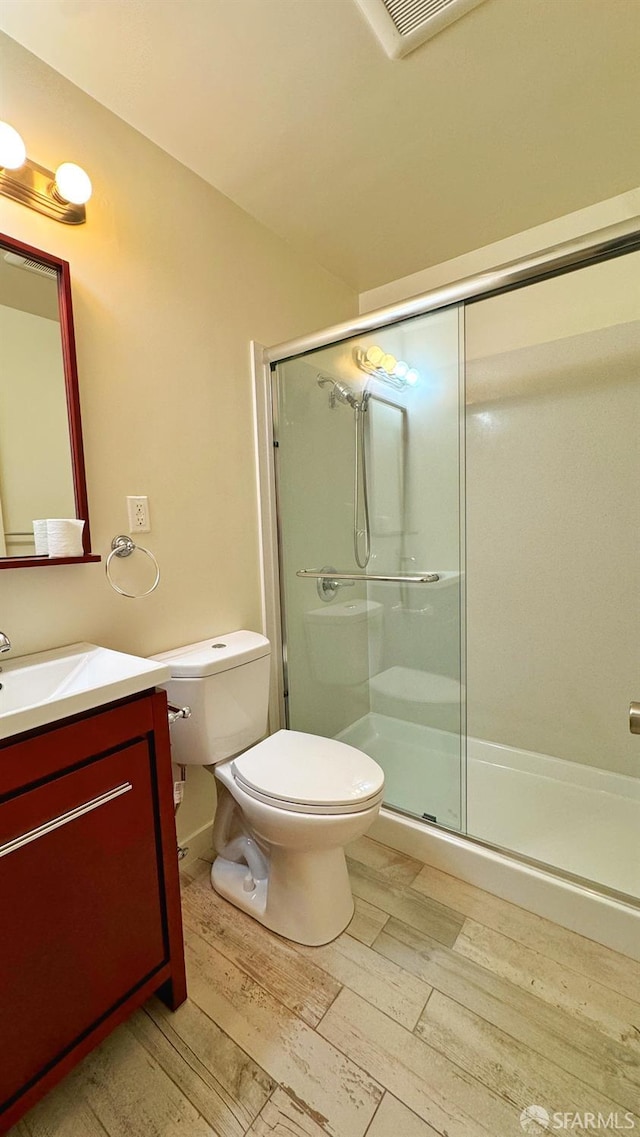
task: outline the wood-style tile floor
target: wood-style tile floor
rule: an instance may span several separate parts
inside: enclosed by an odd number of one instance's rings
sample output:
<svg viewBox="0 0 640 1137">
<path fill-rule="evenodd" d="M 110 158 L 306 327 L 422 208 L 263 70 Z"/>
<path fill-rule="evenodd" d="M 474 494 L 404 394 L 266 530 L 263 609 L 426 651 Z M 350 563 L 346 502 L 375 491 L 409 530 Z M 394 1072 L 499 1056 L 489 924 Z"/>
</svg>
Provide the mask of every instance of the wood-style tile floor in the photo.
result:
<svg viewBox="0 0 640 1137">
<path fill-rule="evenodd" d="M 183 898 L 190 1000 L 173 1015 L 155 999 L 133 1016 L 11 1131 L 14 1137 L 363 1137 L 523 1137 L 519 1114 L 530 1105 L 572 1115 L 598 1114 L 640 1137 L 640 964 L 364 837 L 348 850 L 357 911 L 347 931 L 326 948 L 303 948 L 275 936 L 215 895 L 209 886 L 209 863 L 197 861 L 185 878 Z"/>
</svg>

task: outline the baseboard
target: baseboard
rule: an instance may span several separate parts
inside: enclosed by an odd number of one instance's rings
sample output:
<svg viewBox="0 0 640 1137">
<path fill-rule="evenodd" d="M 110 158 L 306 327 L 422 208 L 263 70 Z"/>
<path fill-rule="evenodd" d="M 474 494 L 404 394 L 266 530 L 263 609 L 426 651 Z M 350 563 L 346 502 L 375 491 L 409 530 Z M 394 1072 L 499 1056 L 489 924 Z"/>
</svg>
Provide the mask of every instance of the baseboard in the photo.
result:
<svg viewBox="0 0 640 1137">
<path fill-rule="evenodd" d="M 180 847 L 188 850 L 186 856 L 181 859 L 180 864 L 182 868 L 188 869 L 189 865 L 198 859 L 211 860 L 212 842 L 212 822 L 207 822 L 206 824 L 180 839 Z"/>
</svg>

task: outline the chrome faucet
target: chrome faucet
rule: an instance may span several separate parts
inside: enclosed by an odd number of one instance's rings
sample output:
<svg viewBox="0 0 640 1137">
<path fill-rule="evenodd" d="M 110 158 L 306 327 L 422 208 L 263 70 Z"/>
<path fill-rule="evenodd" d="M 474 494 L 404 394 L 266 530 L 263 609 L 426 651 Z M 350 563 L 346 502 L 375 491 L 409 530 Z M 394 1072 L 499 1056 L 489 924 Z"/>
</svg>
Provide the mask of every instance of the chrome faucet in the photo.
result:
<svg viewBox="0 0 640 1137">
<path fill-rule="evenodd" d="M 0 631 L 0 653 L 4 653 L 10 650 L 12 646 L 9 637 L 4 633 Z"/>
</svg>

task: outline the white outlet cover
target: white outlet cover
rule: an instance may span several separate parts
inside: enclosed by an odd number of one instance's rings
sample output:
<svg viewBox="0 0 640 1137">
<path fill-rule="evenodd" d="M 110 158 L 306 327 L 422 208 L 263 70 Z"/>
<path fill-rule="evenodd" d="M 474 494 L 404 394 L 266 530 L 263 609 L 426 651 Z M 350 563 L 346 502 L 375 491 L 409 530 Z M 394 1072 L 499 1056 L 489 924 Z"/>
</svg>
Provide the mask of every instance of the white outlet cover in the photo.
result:
<svg viewBox="0 0 640 1137">
<path fill-rule="evenodd" d="M 149 504 L 147 496 L 127 496 L 127 508 L 129 528 L 130 533 L 150 532 L 151 527 L 150 522 Z"/>
</svg>

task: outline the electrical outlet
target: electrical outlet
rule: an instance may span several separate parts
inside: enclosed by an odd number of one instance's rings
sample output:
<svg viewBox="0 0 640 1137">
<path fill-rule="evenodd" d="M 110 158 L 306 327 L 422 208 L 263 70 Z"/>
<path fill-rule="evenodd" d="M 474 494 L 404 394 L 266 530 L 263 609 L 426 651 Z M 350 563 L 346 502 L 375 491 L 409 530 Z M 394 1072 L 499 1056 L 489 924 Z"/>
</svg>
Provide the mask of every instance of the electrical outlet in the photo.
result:
<svg viewBox="0 0 640 1137">
<path fill-rule="evenodd" d="M 129 528 L 129 533 L 140 532 L 149 532 L 151 528 L 150 521 L 148 498 L 147 496 L 127 496 L 127 505 Z"/>
</svg>

